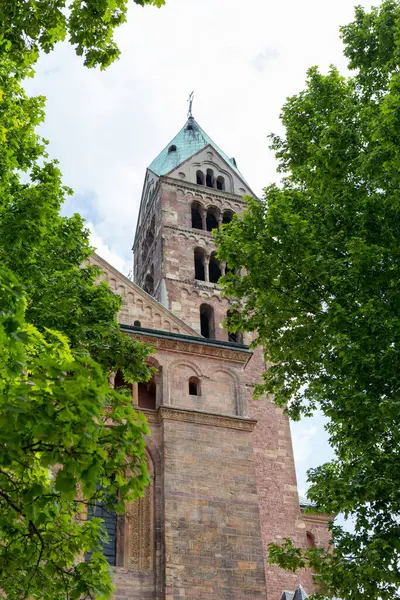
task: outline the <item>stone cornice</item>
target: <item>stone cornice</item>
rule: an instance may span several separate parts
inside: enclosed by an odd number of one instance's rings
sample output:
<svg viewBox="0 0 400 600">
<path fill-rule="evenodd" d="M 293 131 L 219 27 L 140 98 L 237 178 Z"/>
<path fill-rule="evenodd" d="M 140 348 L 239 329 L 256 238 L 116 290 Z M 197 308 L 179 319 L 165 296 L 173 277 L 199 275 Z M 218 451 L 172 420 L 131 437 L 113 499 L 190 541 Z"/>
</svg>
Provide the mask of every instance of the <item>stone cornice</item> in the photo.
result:
<svg viewBox="0 0 400 600">
<path fill-rule="evenodd" d="M 193 424 L 204 425 L 252 432 L 257 423 L 257 420 L 252 419 L 215 413 L 211 413 L 195 410 L 184 409 L 171 406 L 162 406 L 156 411 L 145 409 L 140 409 L 149 423 L 160 424 L 162 421 L 169 420 L 192 423 Z"/>
<path fill-rule="evenodd" d="M 334 519 L 336 515 L 329 515 L 321 513 L 311 513 L 305 512 L 303 508 L 301 508 L 302 515 L 305 521 L 310 522 L 314 522 L 319 523 L 323 522 L 325 523 Z"/>
<path fill-rule="evenodd" d="M 215 188 L 211 188 L 180 180 L 171 177 L 165 176 L 160 176 L 160 182 L 164 182 L 173 185 L 178 188 L 187 189 L 196 194 L 201 195 L 205 195 L 222 199 L 224 198 L 237 203 L 241 204 L 245 207 L 247 204 L 246 200 L 241 196 L 224 191 L 220 191 Z"/>
<path fill-rule="evenodd" d="M 176 230 L 177 231 L 184 232 L 190 235 L 194 235 L 200 237 L 205 235 L 208 238 L 213 239 L 213 233 L 205 230 L 196 229 L 192 228 L 185 228 L 181 226 L 173 225 L 166 223 L 168 224 L 163 224 L 163 228 L 168 229 Z"/>
<path fill-rule="evenodd" d="M 180 279 L 170 275 L 166 274 L 164 278 L 170 281 L 192 286 L 194 290 L 199 290 L 199 289 L 211 292 L 214 294 L 216 293 L 221 298 L 228 299 L 223 297 L 221 293 L 221 287 L 217 284 L 209 282 L 198 280 L 193 281 L 193 279 Z M 195 282 L 195 287 L 193 286 Z"/>
<path fill-rule="evenodd" d="M 208 356 L 215 358 L 224 359 L 230 362 L 240 363 L 245 366 L 253 353 L 250 349 L 244 348 L 239 350 L 228 346 L 214 346 L 207 340 L 202 341 L 201 338 L 196 338 L 192 341 L 187 340 L 175 339 L 172 337 L 163 337 L 156 334 L 146 333 L 146 334 L 135 331 L 129 330 L 129 333 L 134 334 L 136 338 L 144 343 L 161 350 L 167 350 L 171 352 L 185 353 L 197 355 Z M 122 324 L 120 329 L 125 330 Z"/>
</svg>

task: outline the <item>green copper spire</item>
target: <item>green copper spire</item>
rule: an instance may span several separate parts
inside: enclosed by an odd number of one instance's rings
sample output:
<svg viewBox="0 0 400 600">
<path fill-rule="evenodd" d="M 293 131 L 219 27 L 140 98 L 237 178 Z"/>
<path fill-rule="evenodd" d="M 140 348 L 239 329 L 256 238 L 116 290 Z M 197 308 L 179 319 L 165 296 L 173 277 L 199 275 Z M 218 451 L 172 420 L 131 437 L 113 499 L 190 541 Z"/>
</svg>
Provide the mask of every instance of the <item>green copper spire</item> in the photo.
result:
<svg viewBox="0 0 400 600">
<path fill-rule="evenodd" d="M 216 145 L 195 120 L 192 115 L 188 119 L 184 126 L 180 131 L 153 161 L 149 167 L 152 172 L 159 176 L 165 175 L 169 173 L 186 160 L 210 144 L 239 176 L 245 183 L 245 180 L 238 169 L 234 158 L 230 158 Z"/>
</svg>

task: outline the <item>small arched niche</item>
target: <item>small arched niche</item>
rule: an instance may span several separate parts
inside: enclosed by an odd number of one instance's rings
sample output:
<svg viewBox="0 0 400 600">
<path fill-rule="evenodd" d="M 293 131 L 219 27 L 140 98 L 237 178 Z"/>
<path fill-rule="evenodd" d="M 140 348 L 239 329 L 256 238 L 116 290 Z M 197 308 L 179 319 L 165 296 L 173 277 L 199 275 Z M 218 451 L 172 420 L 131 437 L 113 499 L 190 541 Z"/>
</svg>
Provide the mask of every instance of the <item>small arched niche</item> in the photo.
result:
<svg viewBox="0 0 400 600">
<path fill-rule="evenodd" d="M 216 208 L 212 207 L 210 207 L 207 211 L 206 223 L 207 231 L 211 232 L 213 229 L 217 229 L 218 227 L 218 212 Z"/>
<path fill-rule="evenodd" d="M 201 396 L 200 380 L 199 378 L 195 376 L 191 376 L 189 379 L 188 383 L 189 395 L 192 396 Z"/>
<path fill-rule="evenodd" d="M 204 178 L 205 180 L 204 174 L 201 170 L 197 170 L 196 173 L 196 183 L 199 185 L 203 185 L 204 187 Z"/>
<path fill-rule="evenodd" d="M 205 250 L 197 246 L 194 250 L 194 263 L 195 275 L 195 279 L 201 281 L 205 281 Z"/>
<path fill-rule="evenodd" d="M 214 310 L 212 306 L 207 304 L 200 304 L 200 326 L 201 334 L 206 338 L 211 339 L 215 339 L 215 329 Z"/>
<path fill-rule="evenodd" d="M 197 202 L 193 202 L 191 206 L 191 220 L 192 228 L 202 230 L 203 228 L 203 224 L 201 212 L 201 205 Z"/>
<path fill-rule="evenodd" d="M 209 266 L 209 281 L 212 283 L 218 283 L 218 281 L 221 276 L 221 271 L 219 262 L 216 257 L 216 253 L 214 252 L 213 252 L 210 257 Z"/>
<path fill-rule="evenodd" d="M 139 320 L 135 320 L 134 322 L 134 326 L 139 327 L 141 327 L 141 322 Z"/>
</svg>

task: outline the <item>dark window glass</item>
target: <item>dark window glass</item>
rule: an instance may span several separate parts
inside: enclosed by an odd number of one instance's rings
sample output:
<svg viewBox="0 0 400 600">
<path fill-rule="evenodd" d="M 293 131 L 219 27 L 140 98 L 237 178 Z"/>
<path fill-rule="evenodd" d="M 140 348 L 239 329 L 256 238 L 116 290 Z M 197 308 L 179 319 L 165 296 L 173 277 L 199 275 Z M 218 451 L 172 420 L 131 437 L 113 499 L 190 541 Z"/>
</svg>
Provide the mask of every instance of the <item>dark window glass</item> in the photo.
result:
<svg viewBox="0 0 400 600">
<path fill-rule="evenodd" d="M 117 544 L 117 515 L 115 511 L 111 510 L 107 507 L 105 502 L 96 502 L 95 504 L 88 507 L 88 519 L 95 517 L 103 519 L 103 526 L 108 536 L 108 540 L 101 543 L 102 550 L 109 565 L 116 566 Z M 91 553 L 86 554 L 86 560 L 90 560 Z M 100 483 L 96 485 L 97 490 L 101 489 Z"/>
</svg>

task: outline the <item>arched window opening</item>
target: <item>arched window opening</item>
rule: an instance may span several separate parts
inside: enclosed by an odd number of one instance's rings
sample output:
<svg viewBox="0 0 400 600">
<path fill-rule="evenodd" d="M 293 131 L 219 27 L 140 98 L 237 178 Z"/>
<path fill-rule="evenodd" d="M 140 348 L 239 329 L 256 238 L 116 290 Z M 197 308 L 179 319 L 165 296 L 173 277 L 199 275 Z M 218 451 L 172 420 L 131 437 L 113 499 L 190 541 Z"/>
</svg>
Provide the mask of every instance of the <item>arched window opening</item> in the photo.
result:
<svg viewBox="0 0 400 600">
<path fill-rule="evenodd" d="M 176 145 L 172 144 L 174 145 L 171 145 L 168 149 L 168 153 L 175 152 L 176 152 L 177 148 Z"/>
<path fill-rule="evenodd" d="M 216 209 L 209 209 L 207 213 L 206 223 L 207 231 L 211 231 L 214 229 L 218 228 L 218 221 L 215 210 Z"/>
<path fill-rule="evenodd" d="M 189 395 L 195 396 L 199 396 L 201 395 L 200 388 L 200 381 L 198 377 L 193 376 L 189 378 Z"/>
<path fill-rule="evenodd" d="M 231 222 L 234 214 L 232 211 L 228 210 L 225 210 L 223 214 L 223 218 L 222 222 L 223 224 L 227 224 Z"/>
<path fill-rule="evenodd" d="M 118 370 L 115 375 L 114 380 L 114 389 L 124 389 L 122 388 L 128 389 L 132 392 L 132 384 L 125 381 L 122 373 L 121 370 Z"/>
<path fill-rule="evenodd" d="M 214 188 L 215 186 L 215 181 L 214 174 L 212 169 L 207 169 L 206 174 L 206 186 L 209 187 Z"/>
<path fill-rule="evenodd" d="M 196 175 L 196 183 L 199 185 L 204 185 L 204 174 L 201 170 L 197 170 Z"/>
<path fill-rule="evenodd" d="M 218 283 L 218 281 L 221 276 L 221 270 L 219 264 L 219 263 L 216 257 L 216 253 L 215 252 L 211 254 L 211 255 L 209 263 L 209 281 L 212 283 Z"/>
<path fill-rule="evenodd" d="M 228 341 L 234 343 L 243 344 L 243 336 L 242 332 L 236 331 L 234 332 L 229 330 L 229 320 L 235 312 L 236 313 L 238 312 L 236 311 L 230 310 L 227 312 L 228 326 Z"/>
<path fill-rule="evenodd" d="M 309 549 L 314 548 L 316 547 L 315 538 L 313 534 L 309 532 L 306 533 L 307 541 L 307 546 Z"/>
<path fill-rule="evenodd" d="M 200 323 L 201 335 L 209 339 L 215 339 L 214 310 L 212 306 L 205 304 L 200 305 Z"/>
<path fill-rule="evenodd" d="M 220 190 L 224 191 L 225 189 L 225 182 L 224 177 L 220 176 L 219 175 L 216 181 L 216 186 L 218 190 Z"/>
<path fill-rule="evenodd" d="M 102 500 L 95 500 L 94 503 L 89 505 L 87 515 L 87 519 L 99 518 L 103 520 L 102 526 L 107 534 L 107 540 L 103 539 L 100 543 L 100 550 L 102 550 L 107 562 L 111 566 L 116 566 L 117 558 L 117 523 L 118 518 L 116 512 L 109 507 L 104 496 Z M 103 489 L 99 482 L 96 485 L 96 491 L 99 492 Z M 85 560 L 89 561 L 92 553 L 90 552 L 85 556 Z M 112 498 L 113 502 L 114 505 L 114 498 Z"/>
<path fill-rule="evenodd" d="M 205 253 L 204 249 L 200 248 L 195 248 L 194 253 L 195 280 L 205 281 Z"/>
<path fill-rule="evenodd" d="M 203 228 L 200 206 L 198 203 L 193 203 L 191 207 L 191 211 L 192 227 L 193 228 L 202 230 Z"/>
<path fill-rule="evenodd" d="M 153 277 L 149 272 L 146 276 L 144 286 L 144 291 L 148 293 L 149 295 L 153 295 L 154 293 L 154 279 Z"/>
<path fill-rule="evenodd" d="M 139 327 L 141 327 L 141 322 L 137 320 L 134 321 L 134 326 Z"/>
<path fill-rule="evenodd" d="M 148 382 L 142 382 L 138 384 L 138 404 L 140 408 L 151 409 L 156 409 L 156 385 L 154 377 Z"/>
</svg>

